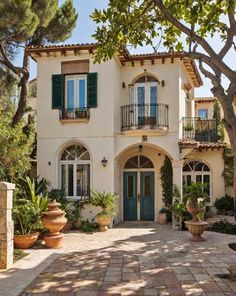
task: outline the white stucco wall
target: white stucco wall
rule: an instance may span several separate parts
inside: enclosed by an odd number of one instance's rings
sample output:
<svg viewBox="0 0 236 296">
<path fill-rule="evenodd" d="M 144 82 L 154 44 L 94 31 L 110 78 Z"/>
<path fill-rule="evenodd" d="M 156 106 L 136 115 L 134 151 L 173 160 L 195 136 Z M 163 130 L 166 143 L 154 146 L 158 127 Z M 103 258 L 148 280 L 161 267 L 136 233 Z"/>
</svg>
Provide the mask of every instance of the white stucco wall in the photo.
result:
<svg viewBox="0 0 236 296">
<path fill-rule="evenodd" d="M 179 60 L 172 63 L 167 58 L 164 64 L 157 59 L 154 66 L 149 60 L 143 64 L 137 63 L 133 66 L 130 64 L 123 66 L 115 58 L 105 63 L 99 64 L 94 64 L 88 54 L 81 53 L 77 56 L 69 55 L 62 57 L 46 57 L 38 58 L 38 71 L 37 80 L 38 96 L 37 125 L 38 141 L 37 145 L 38 169 L 38 174 L 51 182 L 51 187 L 60 188 L 59 162 L 61 153 L 66 146 L 75 143 L 79 143 L 87 147 L 91 158 L 91 189 L 118 193 L 120 197 L 117 206 L 118 214 L 115 220 L 117 222 L 123 218 L 123 199 L 122 184 L 124 163 L 129 157 L 138 153 L 138 146 L 142 143 L 144 148 L 143 153 L 153 161 L 155 168 L 155 220 L 162 205 L 162 192 L 159 171 L 166 154 L 173 160 L 179 160 L 179 150 L 178 141 L 181 136 L 182 129 L 180 124 L 182 117 L 189 113 L 193 104 L 186 105 L 186 95 L 183 89 L 183 85 L 189 79 Z M 90 118 L 88 123 L 69 123 L 61 124 L 59 120 L 59 111 L 51 109 L 51 95 L 52 91 L 51 80 L 52 74 L 61 74 L 61 61 L 84 59 L 90 58 L 90 72 L 98 72 L 98 107 L 90 109 Z M 158 103 L 169 104 L 169 130 L 165 132 L 155 132 L 150 133 L 146 130 L 127 135 L 122 133 L 120 129 L 120 106 L 129 103 L 129 86 L 139 75 L 148 73 L 157 77 L 159 81 L 165 80 L 165 86 L 158 86 Z M 220 175 L 219 169 L 215 168 L 217 161 L 214 153 L 202 152 L 199 156 L 207 158 L 212 164 L 214 175 L 213 181 L 217 183 L 213 192 L 214 196 L 222 194 L 222 182 L 217 179 Z M 87 206 L 83 211 L 83 217 L 91 220 L 98 210 Z M 107 165 L 104 169 L 101 163 L 104 156 L 108 161 Z M 143 143 L 142 135 L 147 136 L 147 141 Z M 126 88 L 122 87 L 124 81 Z"/>
</svg>

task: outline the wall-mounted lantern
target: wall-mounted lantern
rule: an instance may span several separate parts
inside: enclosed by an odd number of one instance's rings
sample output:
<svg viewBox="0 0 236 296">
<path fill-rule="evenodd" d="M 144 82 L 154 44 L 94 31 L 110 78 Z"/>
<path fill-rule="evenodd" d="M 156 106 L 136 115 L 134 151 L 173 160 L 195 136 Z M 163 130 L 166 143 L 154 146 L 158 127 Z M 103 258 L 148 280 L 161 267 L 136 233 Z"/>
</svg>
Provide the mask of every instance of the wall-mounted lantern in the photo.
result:
<svg viewBox="0 0 236 296">
<path fill-rule="evenodd" d="M 101 162 L 104 168 L 105 167 L 106 167 L 108 160 L 104 157 L 101 161 Z"/>
<path fill-rule="evenodd" d="M 165 85 L 165 81 L 163 79 L 161 82 L 161 86 L 164 87 Z"/>
<path fill-rule="evenodd" d="M 122 88 L 125 88 L 126 86 L 125 82 L 122 82 Z"/>
</svg>

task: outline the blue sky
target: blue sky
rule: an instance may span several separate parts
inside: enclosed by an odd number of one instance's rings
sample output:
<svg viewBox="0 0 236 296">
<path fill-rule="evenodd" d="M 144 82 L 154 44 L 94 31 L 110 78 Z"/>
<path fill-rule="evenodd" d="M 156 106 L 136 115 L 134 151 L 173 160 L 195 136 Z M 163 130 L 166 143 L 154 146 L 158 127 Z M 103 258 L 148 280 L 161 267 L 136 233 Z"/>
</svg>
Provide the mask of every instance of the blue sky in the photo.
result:
<svg viewBox="0 0 236 296">
<path fill-rule="evenodd" d="M 71 37 L 65 43 L 69 44 L 74 43 L 80 43 L 95 42 L 91 36 L 96 28 L 96 24 L 91 20 L 90 15 L 95 8 L 99 9 L 100 8 L 106 8 L 108 0 L 74 0 L 74 6 L 78 12 L 79 16 L 76 27 L 73 32 Z M 205 86 L 195 89 L 195 96 L 213 96 L 210 90 L 211 84 L 209 80 L 202 77 Z M 146 47 L 142 47 L 144 48 L 139 48 L 135 50 L 134 49 L 130 49 L 131 52 L 151 52 L 150 48 Z M 33 62 L 31 62 L 31 78 L 34 78 L 36 75 L 36 64 Z M 217 38 L 212 38 L 211 40 L 213 44 L 214 48 L 220 46 L 220 40 Z M 160 51 L 165 50 L 164 48 L 160 48 Z M 62 3 L 65 1 L 61 0 L 58 2 Z M 231 59 L 233 57 L 230 55 Z"/>
</svg>

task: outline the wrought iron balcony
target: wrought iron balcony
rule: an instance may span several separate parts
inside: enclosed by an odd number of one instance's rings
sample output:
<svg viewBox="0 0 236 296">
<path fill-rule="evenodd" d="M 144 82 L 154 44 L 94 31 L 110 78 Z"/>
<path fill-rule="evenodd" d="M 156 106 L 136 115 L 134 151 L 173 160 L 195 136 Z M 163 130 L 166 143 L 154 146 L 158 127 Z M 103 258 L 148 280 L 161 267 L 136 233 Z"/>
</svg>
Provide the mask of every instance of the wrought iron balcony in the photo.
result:
<svg viewBox="0 0 236 296">
<path fill-rule="evenodd" d="M 130 104 L 128 105 L 121 106 L 121 131 L 123 131 L 145 129 L 168 130 L 168 105 L 164 104 Z"/>
<path fill-rule="evenodd" d="M 217 142 L 216 119 L 206 120 L 204 120 L 200 118 L 196 117 L 186 117 L 182 119 L 183 136 L 183 140 L 193 140 L 199 142 Z"/>
<path fill-rule="evenodd" d="M 83 119 L 88 120 L 90 116 L 90 113 L 89 108 L 85 108 L 85 107 L 83 108 L 68 108 L 60 110 L 60 120 L 74 120 Z"/>
</svg>

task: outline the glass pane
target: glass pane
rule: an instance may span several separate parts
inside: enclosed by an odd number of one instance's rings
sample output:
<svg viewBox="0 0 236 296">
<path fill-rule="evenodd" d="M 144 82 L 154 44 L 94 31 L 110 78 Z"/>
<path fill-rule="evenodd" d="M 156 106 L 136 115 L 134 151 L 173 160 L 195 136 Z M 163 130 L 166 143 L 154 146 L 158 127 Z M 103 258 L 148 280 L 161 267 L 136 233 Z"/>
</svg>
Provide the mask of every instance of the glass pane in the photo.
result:
<svg viewBox="0 0 236 296">
<path fill-rule="evenodd" d="M 187 175 L 187 186 L 191 185 L 192 181 L 191 175 Z"/>
<path fill-rule="evenodd" d="M 144 197 L 150 197 L 151 195 L 151 179 L 149 175 L 146 175 L 144 178 Z"/>
<path fill-rule="evenodd" d="M 144 156 L 140 156 L 140 163 L 139 167 L 142 168 L 153 168 L 153 164 L 148 158 Z"/>
<path fill-rule="evenodd" d="M 146 78 L 145 80 L 145 76 L 140 77 L 139 79 L 137 79 L 135 83 L 141 83 L 145 82 Z"/>
<path fill-rule="evenodd" d="M 152 117 L 156 117 L 157 113 L 156 105 L 157 103 L 157 86 L 150 86 L 150 103 L 151 105 L 150 110 L 150 114 Z"/>
<path fill-rule="evenodd" d="M 138 104 L 144 104 L 145 102 L 145 87 L 141 86 L 143 87 L 137 87 L 137 92 Z"/>
<path fill-rule="evenodd" d="M 72 108 L 73 110 L 75 106 L 74 105 L 74 80 L 67 80 L 67 108 Z"/>
<path fill-rule="evenodd" d="M 205 121 L 208 117 L 208 110 L 198 110 L 198 117 L 199 117 L 204 120 L 205 118 Z"/>
<path fill-rule="evenodd" d="M 184 165 L 183 170 L 184 171 L 192 171 L 192 167 L 193 163 L 191 162 L 192 163 L 188 163 Z"/>
<path fill-rule="evenodd" d="M 198 183 L 202 183 L 202 175 L 196 175 L 196 182 Z"/>
<path fill-rule="evenodd" d="M 85 80 L 79 80 L 79 106 L 77 107 L 82 108 L 86 107 L 85 96 Z"/>
<path fill-rule="evenodd" d="M 209 167 L 205 164 L 204 163 L 203 170 L 204 171 L 210 171 Z"/>
<path fill-rule="evenodd" d="M 84 153 L 80 156 L 80 160 L 90 160 L 90 156 L 87 150 L 85 153 Z"/>
<path fill-rule="evenodd" d="M 138 168 L 138 156 L 135 156 L 131 158 L 126 162 L 125 167 L 127 169 Z"/>
<path fill-rule="evenodd" d="M 76 158 L 75 146 L 71 146 L 67 148 L 66 149 L 63 154 L 61 159 L 64 160 L 75 160 Z"/>
<path fill-rule="evenodd" d="M 202 171 L 203 169 L 204 164 L 200 162 L 196 164 L 195 167 L 195 171 Z"/>
<path fill-rule="evenodd" d="M 85 147 L 80 145 L 76 145 L 75 149 L 76 153 L 76 158 L 79 159 L 80 159 L 81 156 L 87 151 Z"/>
<path fill-rule="evenodd" d="M 84 197 L 90 196 L 89 195 L 90 187 L 90 165 L 88 164 L 79 164 L 81 165 L 77 165 L 77 172 L 76 176 L 77 186 L 77 196 Z"/>
<path fill-rule="evenodd" d="M 128 187 L 127 189 L 128 197 L 134 197 L 134 177 L 131 175 L 129 175 L 128 178 L 127 187 Z"/>
<path fill-rule="evenodd" d="M 203 182 L 206 186 L 204 190 L 210 197 L 210 176 L 208 175 L 203 175 Z"/>
<path fill-rule="evenodd" d="M 61 167 L 61 176 L 62 180 L 61 181 L 62 187 L 65 191 L 66 196 L 74 196 L 73 189 L 74 184 L 73 177 L 73 164 L 63 164 Z"/>
</svg>

